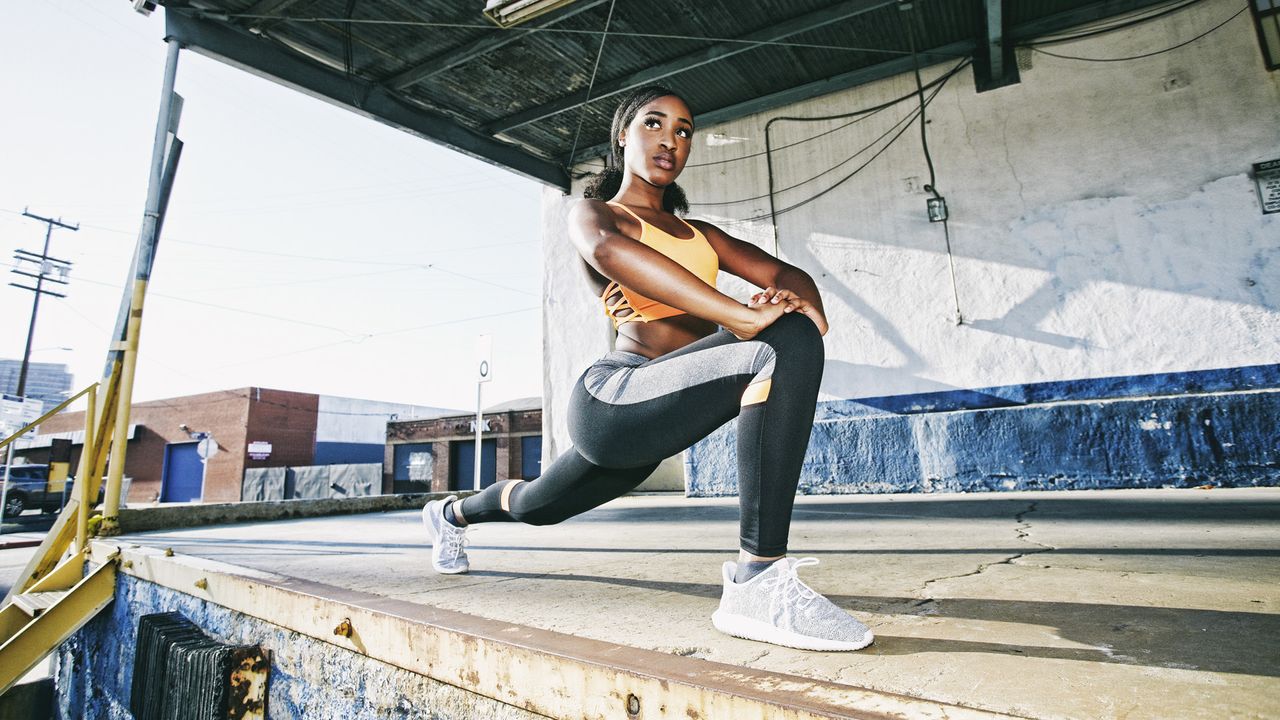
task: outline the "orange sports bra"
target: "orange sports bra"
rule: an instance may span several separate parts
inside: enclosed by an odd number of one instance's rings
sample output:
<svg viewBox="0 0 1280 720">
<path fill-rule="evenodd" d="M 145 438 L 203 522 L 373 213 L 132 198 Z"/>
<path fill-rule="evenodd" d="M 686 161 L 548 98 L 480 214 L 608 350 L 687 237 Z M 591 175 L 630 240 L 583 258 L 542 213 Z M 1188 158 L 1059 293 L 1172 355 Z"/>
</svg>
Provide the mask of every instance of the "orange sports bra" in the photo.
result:
<svg viewBox="0 0 1280 720">
<path fill-rule="evenodd" d="M 619 203 L 608 203 L 623 209 L 640 223 L 642 229 L 639 241 L 670 258 L 714 288 L 719 266 L 718 255 L 700 231 L 688 223 L 681 220 L 693 233 L 692 238 L 678 238 L 646 222 L 630 209 Z M 683 314 L 684 311 L 645 297 L 620 285 L 615 281 L 606 286 L 601 296 L 606 315 L 612 319 L 615 329 L 621 325 L 630 322 L 647 322 Z"/>
</svg>

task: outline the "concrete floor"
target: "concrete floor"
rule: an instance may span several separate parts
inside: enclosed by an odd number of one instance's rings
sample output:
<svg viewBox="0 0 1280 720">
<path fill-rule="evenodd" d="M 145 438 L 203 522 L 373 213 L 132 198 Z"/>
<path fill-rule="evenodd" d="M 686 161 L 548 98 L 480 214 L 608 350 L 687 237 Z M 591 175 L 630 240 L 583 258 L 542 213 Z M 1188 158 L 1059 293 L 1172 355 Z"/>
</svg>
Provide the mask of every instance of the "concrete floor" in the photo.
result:
<svg viewBox="0 0 1280 720">
<path fill-rule="evenodd" d="M 900 495 L 798 498 L 790 554 L 823 561 L 802 575 L 810 585 L 874 627 L 877 643 L 859 653 L 815 653 L 778 648 L 719 635 L 708 621 L 719 599 L 719 564 L 735 555 L 737 531 L 736 499 L 630 496 L 557 526 L 541 528 L 509 524 L 478 525 L 471 535 L 471 575 L 441 576 L 433 574 L 417 511 L 221 526 L 131 535 L 128 541 L 238 565 L 589 638 L 1029 717 L 1044 718 L 1260 718 L 1280 715 L 1280 488 L 1251 489 L 1036 492 L 969 495 Z"/>
</svg>

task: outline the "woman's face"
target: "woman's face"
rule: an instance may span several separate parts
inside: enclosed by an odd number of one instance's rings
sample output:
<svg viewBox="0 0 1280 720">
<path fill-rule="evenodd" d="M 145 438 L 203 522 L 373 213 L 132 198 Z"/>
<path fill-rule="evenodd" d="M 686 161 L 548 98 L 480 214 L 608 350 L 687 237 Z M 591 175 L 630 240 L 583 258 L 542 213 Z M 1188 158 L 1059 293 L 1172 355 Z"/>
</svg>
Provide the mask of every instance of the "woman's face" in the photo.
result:
<svg viewBox="0 0 1280 720">
<path fill-rule="evenodd" d="M 674 182 L 685 166 L 691 148 L 693 133 L 692 114 L 685 103 L 677 96 L 664 96 L 654 100 L 640 108 L 619 139 L 624 151 L 624 160 L 627 171 L 654 186 L 664 187 Z"/>
</svg>

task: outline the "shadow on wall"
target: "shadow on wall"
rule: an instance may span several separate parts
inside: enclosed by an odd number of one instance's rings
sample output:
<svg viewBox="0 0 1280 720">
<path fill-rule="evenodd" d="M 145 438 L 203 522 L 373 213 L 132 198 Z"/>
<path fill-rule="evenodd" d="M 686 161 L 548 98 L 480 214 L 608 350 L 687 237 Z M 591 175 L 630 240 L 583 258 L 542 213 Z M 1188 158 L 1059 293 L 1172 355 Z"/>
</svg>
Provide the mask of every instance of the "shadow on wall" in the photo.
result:
<svg viewBox="0 0 1280 720">
<path fill-rule="evenodd" d="M 808 243 L 788 243 L 786 260 L 810 273 L 818 286 L 828 308 L 833 300 L 838 300 L 870 325 L 869 329 L 859 327 L 858 332 L 867 332 L 887 341 L 902 358 L 900 363 L 892 367 L 828 360 L 825 364 L 821 393 L 843 398 L 873 394 L 877 374 L 887 380 L 899 379 L 905 375 L 915 377 L 922 388 L 937 389 L 950 389 L 947 385 L 922 379 L 917 376 L 928 364 L 889 319 L 879 312 L 831 269 L 812 250 Z"/>
<path fill-rule="evenodd" d="M 1074 288 L 1066 287 L 1057 275 L 1050 277 L 1032 294 L 1015 305 L 1001 317 L 987 319 L 979 318 L 965 320 L 968 326 L 981 331 L 1019 338 L 1023 340 L 1053 346 L 1061 349 L 1094 348 L 1098 346 L 1083 338 L 1054 333 L 1038 329 L 1037 325 L 1059 307 Z"/>
<path fill-rule="evenodd" d="M 1194 296 L 1226 305 L 1251 306 L 1270 316 L 1280 305 L 1280 216 L 1261 216 L 1249 177 L 1238 175 L 1211 181 L 1186 197 L 1152 204 L 1133 197 L 1089 198 L 1033 210 L 1000 230 L 952 221 L 951 234 L 961 308 L 967 328 L 1067 351 L 1121 351 L 1129 336 L 1150 320 L 1152 338 L 1157 344 L 1183 343 L 1166 332 L 1182 316 L 1202 308 L 1176 296 Z M 901 230 L 892 237 L 874 237 L 849 238 L 848 221 L 840 213 L 815 210 L 803 242 L 783 216 L 779 221 L 784 257 L 813 274 L 829 305 L 839 302 L 867 325 L 842 331 L 866 334 L 889 346 L 901 362 L 829 367 L 822 391 L 841 398 L 875 394 L 874 376 L 917 379 L 918 391 L 943 387 L 919 375 L 936 369 L 925 346 L 912 346 L 932 330 L 895 326 L 890 295 L 906 293 L 897 302 L 922 302 L 951 308 L 951 289 L 944 259 L 935 268 L 899 267 L 894 264 L 943 255 L 942 228 L 916 218 L 896 220 L 878 231 Z M 869 290 L 856 290 L 859 272 L 867 272 Z M 953 193 L 956 207 L 963 208 L 963 193 Z M 1243 322 L 1233 310 L 1225 322 Z M 1071 328 L 1067 333 L 1044 329 L 1053 326 Z M 1170 294 L 1133 293 L 1134 288 Z M 1201 332 L 1193 323 L 1187 333 Z"/>
<path fill-rule="evenodd" d="M 903 371 L 899 368 L 881 367 L 868 364 L 852 363 L 841 360 L 827 359 L 824 364 L 824 373 L 821 392 L 839 398 L 865 398 L 877 396 L 879 388 L 899 380 Z M 931 380 L 916 377 L 917 392 L 938 392 L 956 390 L 956 386 Z"/>
</svg>

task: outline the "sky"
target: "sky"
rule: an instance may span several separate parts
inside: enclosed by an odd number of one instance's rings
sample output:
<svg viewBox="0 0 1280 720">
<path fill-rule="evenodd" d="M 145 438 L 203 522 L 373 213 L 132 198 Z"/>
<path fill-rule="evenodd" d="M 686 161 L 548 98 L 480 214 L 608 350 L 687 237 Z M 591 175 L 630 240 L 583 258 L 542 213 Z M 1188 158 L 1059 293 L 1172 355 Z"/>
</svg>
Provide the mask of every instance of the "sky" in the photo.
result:
<svg viewBox="0 0 1280 720">
<path fill-rule="evenodd" d="M 493 379 L 484 386 L 483 405 L 541 394 L 541 319 L 540 184 L 210 59 L 183 50 L 178 63 L 176 90 L 185 99 L 178 136 L 185 143 L 145 305 L 134 397 L 135 402 L 250 386 L 461 409 L 475 408 L 477 337 L 492 337 Z M 0 4 L 0 248 L 8 280 L 0 289 L 0 357 L 21 360 L 34 294 L 11 286 L 14 249 L 40 252 L 47 227 L 22 211 L 79 224 L 79 231 L 54 230 L 49 255 L 74 262 L 65 299 L 41 298 L 31 361 L 68 364 L 77 391 L 100 377 L 143 213 L 165 57 L 163 10 L 142 17 L 124 0 L 46 0 Z"/>
</svg>

